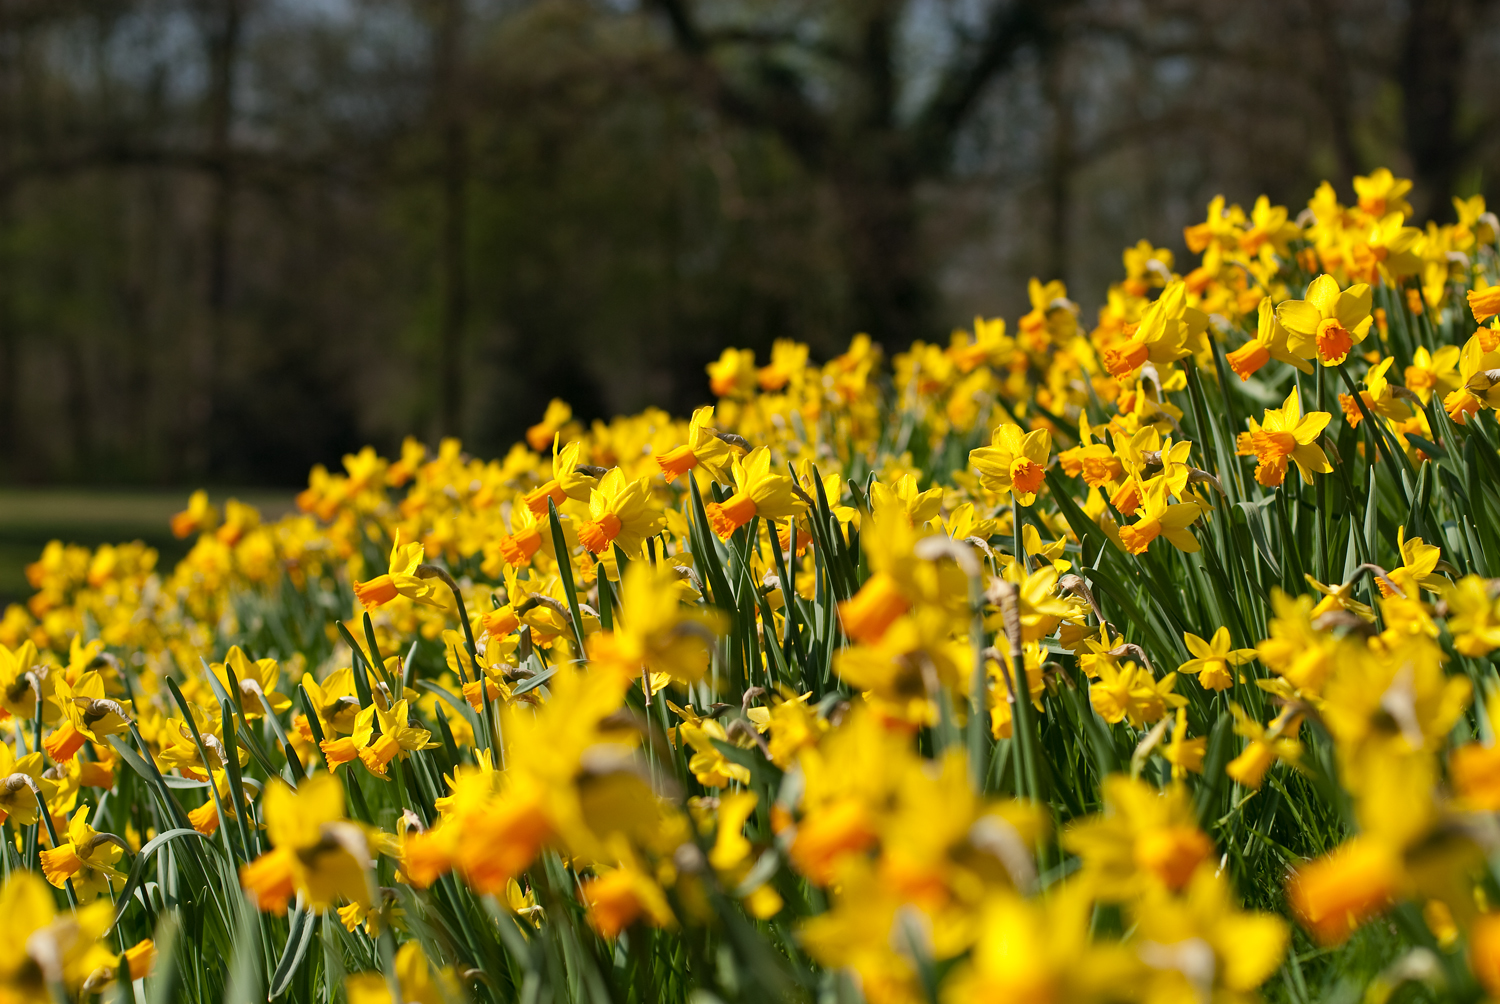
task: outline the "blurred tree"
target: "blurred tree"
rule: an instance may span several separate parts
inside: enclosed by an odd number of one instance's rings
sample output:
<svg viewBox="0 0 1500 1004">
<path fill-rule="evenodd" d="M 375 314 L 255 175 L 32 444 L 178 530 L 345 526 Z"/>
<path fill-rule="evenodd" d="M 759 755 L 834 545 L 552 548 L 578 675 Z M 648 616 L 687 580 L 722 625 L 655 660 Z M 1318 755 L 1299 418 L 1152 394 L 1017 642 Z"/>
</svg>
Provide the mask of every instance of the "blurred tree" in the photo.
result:
<svg viewBox="0 0 1500 1004">
<path fill-rule="evenodd" d="M 765 351 L 776 337 L 800 337 L 826 358 L 864 328 L 895 348 L 977 313 L 1015 317 L 1029 276 L 1062 277 L 1087 309 L 1119 273 L 1119 248 L 1143 236 L 1171 246 L 1217 192 L 1246 204 L 1262 191 L 1298 210 L 1314 185 L 1385 163 L 1416 178 L 1419 211 L 1445 212 L 1448 195 L 1494 190 L 1500 98 L 1487 76 L 1500 44 L 1500 4 L 1474 0 L 828 0 L 0 0 L 0 472 L 13 479 L 298 481 L 310 465 L 372 440 L 391 449 L 404 433 L 462 435 L 477 451 L 501 451 L 559 395 L 586 420 L 655 403 L 681 412 L 705 396 L 703 365 L 729 343 Z"/>
<path fill-rule="evenodd" d="M 1065 0 L 994 0 L 977 16 L 951 19 L 948 56 L 932 66 L 903 59 L 903 42 L 917 5 L 899 0 L 861 0 L 815 5 L 736 5 L 706 21 L 692 0 L 650 0 L 663 14 L 679 47 L 692 62 L 699 88 L 724 114 L 754 127 L 772 129 L 811 174 L 828 183 L 834 194 L 848 256 L 857 325 L 899 345 L 930 331 L 930 275 L 918 248 L 918 186 L 945 176 L 953 164 L 956 142 L 995 79 L 1009 72 L 1023 47 L 1056 47 L 1070 3 Z"/>
</svg>

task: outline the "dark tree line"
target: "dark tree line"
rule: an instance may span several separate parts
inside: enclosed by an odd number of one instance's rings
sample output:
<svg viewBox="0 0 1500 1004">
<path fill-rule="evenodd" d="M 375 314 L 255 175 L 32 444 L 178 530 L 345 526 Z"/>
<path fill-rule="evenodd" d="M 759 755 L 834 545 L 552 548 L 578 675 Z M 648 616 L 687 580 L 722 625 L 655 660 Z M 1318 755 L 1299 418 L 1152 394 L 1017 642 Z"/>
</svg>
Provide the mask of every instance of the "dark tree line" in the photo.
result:
<svg viewBox="0 0 1500 1004">
<path fill-rule="evenodd" d="M 458 433 L 480 450 L 500 450 L 558 394 L 589 418 L 654 403 L 681 410 L 704 397 L 703 364 L 728 343 L 766 349 L 776 337 L 801 337 L 826 356 L 860 329 L 895 349 L 915 338 L 937 338 L 975 312 L 1016 316 L 1029 275 L 1064 278 L 1088 309 L 1119 270 L 1119 248 L 1143 235 L 1173 247 L 1216 192 L 1247 203 L 1262 190 L 1297 207 L 1326 176 L 1349 198 L 1348 176 L 1384 163 L 1415 178 L 1417 212 L 1445 216 L 1450 194 L 1494 193 L 1500 6 L 1486 0 L 828 0 L 0 0 L 0 472 L 8 479 L 289 481 L 361 442 Z"/>
</svg>

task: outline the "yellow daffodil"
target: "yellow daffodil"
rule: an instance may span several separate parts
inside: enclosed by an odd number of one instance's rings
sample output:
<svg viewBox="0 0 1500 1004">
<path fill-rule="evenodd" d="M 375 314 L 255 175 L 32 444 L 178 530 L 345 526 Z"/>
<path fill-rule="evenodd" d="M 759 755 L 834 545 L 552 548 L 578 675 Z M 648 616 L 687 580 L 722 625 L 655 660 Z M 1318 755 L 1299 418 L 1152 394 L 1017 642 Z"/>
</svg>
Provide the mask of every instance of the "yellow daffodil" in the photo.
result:
<svg viewBox="0 0 1500 1004">
<path fill-rule="evenodd" d="M 721 503 L 713 502 L 706 505 L 706 514 L 714 533 L 722 539 L 728 539 L 736 530 L 758 515 L 769 520 L 800 516 L 806 509 L 806 504 L 794 493 L 795 483 L 789 474 L 777 473 L 771 470 L 771 451 L 762 445 L 734 463 L 734 479 L 738 489 Z"/>
<path fill-rule="evenodd" d="M 1165 478 L 1157 478 L 1147 485 L 1140 499 L 1137 523 L 1119 527 L 1120 540 L 1130 554 L 1140 554 L 1146 551 L 1152 541 L 1160 536 L 1182 551 L 1195 554 L 1201 546 L 1189 528 L 1202 514 L 1203 510 L 1197 502 L 1168 503 L 1168 486 Z"/>
<path fill-rule="evenodd" d="M 1200 684 L 1207 689 L 1218 691 L 1226 690 L 1234 684 L 1234 677 L 1228 667 L 1241 665 L 1254 659 L 1257 652 L 1252 648 L 1232 649 L 1230 635 L 1227 627 L 1220 625 L 1209 642 L 1192 633 L 1183 633 L 1184 641 L 1193 657 L 1179 666 L 1177 672 L 1185 674 L 1196 675 Z"/>
<path fill-rule="evenodd" d="M 722 626 L 716 616 L 683 606 L 691 594 L 692 586 L 666 564 L 632 563 L 623 578 L 620 594 L 620 607 L 613 632 L 592 635 L 587 639 L 590 661 L 617 668 L 632 677 L 644 672 L 663 673 L 683 684 L 696 683 L 707 670 L 716 635 Z"/>
<path fill-rule="evenodd" d="M 74 814 L 67 828 L 67 840 L 56 847 L 42 851 L 40 855 L 43 874 L 51 885 L 61 888 L 70 880 L 81 902 L 88 902 L 122 888 L 127 876 L 116 867 L 124 855 L 124 841 L 113 834 L 100 833 L 88 824 L 89 808 L 84 806 Z"/>
<path fill-rule="evenodd" d="M 1051 435 L 1046 429 L 1025 432 L 1017 425 L 1007 423 L 995 428 L 991 446 L 975 449 L 970 454 L 970 463 L 978 473 L 983 488 L 1001 495 L 1012 495 L 1022 506 L 1033 504 L 1044 480 L 1051 449 Z"/>
<path fill-rule="evenodd" d="M 401 595 L 421 604 L 441 608 L 448 607 L 447 590 L 438 578 L 421 576 L 420 571 L 425 557 L 422 543 L 414 541 L 408 542 L 404 539 L 403 532 L 398 530 L 389 559 L 389 571 L 368 581 L 356 582 L 353 587 L 357 598 L 367 609 L 381 606 Z"/>
<path fill-rule="evenodd" d="M 579 541 L 592 553 L 598 554 L 613 545 L 619 546 L 629 557 L 638 554 L 643 540 L 658 531 L 665 522 L 660 510 L 652 501 L 647 478 L 628 480 L 621 468 L 614 468 L 600 478 L 598 485 L 591 491 L 589 499 L 589 519 L 578 528 Z"/>
<path fill-rule="evenodd" d="M 20 1004 L 49 1004 L 59 998 L 54 989 L 72 996 L 82 990 L 86 981 L 97 980 L 98 990 L 113 978 L 118 959 L 100 940 L 110 925 L 113 906 L 107 901 L 97 901 L 71 914 L 58 915 L 52 891 L 41 878 L 27 871 L 14 871 L 0 890 L 0 933 L 11 947 L 0 959 L 0 998 Z"/>
<path fill-rule="evenodd" d="M 1242 347 L 1227 354 L 1226 358 L 1231 368 L 1243 381 L 1248 379 L 1269 361 L 1273 359 L 1289 364 L 1305 373 L 1310 373 L 1314 370 L 1308 360 L 1312 355 L 1303 356 L 1292 353 L 1289 347 L 1290 334 L 1277 318 L 1270 297 L 1263 297 L 1259 303 L 1256 335 Z"/>
<path fill-rule="evenodd" d="M 1328 473 L 1333 470 L 1326 455 L 1316 441 L 1332 417 L 1328 412 L 1313 412 L 1303 415 L 1297 391 L 1294 387 L 1280 409 L 1266 409 L 1262 423 L 1252 418 L 1248 419 L 1250 431 L 1238 434 L 1237 455 L 1257 457 L 1256 481 L 1268 487 L 1279 487 L 1283 483 L 1289 458 L 1295 464 L 1304 481 L 1312 484 L 1312 473 Z"/>
<path fill-rule="evenodd" d="M 730 479 L 729 469 L 735 454 L 730 446 L 711 425 L 714 410 L 711 405 L 695 409 L 690 424 L 687 443 L 654 458 L 669 485 L 676 478 L 699 466 L 716 481 L 728 483 Z"/>
<path fill-rule="evenodd" d="M 1338 282 L 1327 274 L 1315 278 L 1307 289 L 1306 300 L 1285 300 L 1276 308 L 1276 319 L 1289 331 L 1288 348 L 1293 355 L 1302 355 L 1312 348 L 1325 367 L 1343 363 L 1353 345 L 1365 339 L 1372 322 L 1370 310 L 1372 294 L 1368 284 L 1359 283 L 1340 293 Z"/>
<path fill-rule="evenodd" d="M 344 793 L 337 779 L 327 773 L 306 778 L 295 791 L 277 777 L 268 782 L 262 801 L 266 832 L 273 849 L 240 868 L 240 880 L 262 911 L 284 914 L 290 901 L 300 892 L 312 909 L 323 913 L 342 900 L 363 904 L 367 909 L 371 902 L 371 856 L 365 833 L 360 827 L 343 819 Z"/>
</svg>

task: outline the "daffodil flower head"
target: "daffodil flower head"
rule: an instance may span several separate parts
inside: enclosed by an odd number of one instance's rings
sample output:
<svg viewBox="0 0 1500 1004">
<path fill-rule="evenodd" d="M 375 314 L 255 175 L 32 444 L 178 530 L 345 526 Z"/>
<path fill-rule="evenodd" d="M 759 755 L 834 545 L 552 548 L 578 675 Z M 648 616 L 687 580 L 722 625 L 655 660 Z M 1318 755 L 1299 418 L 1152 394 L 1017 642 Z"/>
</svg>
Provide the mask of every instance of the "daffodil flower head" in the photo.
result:
<svg viewBox="0 0 1500 1004">
<path fill-rule="evenodd" d="M 713 406 L 704 406 L 695 410 L 690 422 L 687 443 L 654 457 L 668 484 L 689 471 L 700 467 L 716 481 L 728 483 L 730 479 L 730 467 L 735 455 L 733 449 L 711 425 L 714 414 Z"/>
<path fill-rule="evenodd" d="M 1255 658 L 1255 648 L 1233 649 L 1228 628 L 1220 625 L 1209 642 L 1192 633 L 1185 633 L 1183 639 L 1193 658 L 1179 666 L 1178 672 L 1197 676 L 1199 683 L 1206 688 L 1216 691 L 1226 690 L 1236 682 L 1228 667 L 1241 665 Z"/>
<path fill-rule="evenodd" d="M 405 528 L 397 528 L 389 560 L 389 572 L 370 580 L 354 583 L 354 592 L 363 606 L 368 609 L 378 607 L 401 595 L 423 605 L 444 608 L 450 605 L 446 595 L 447 591 L 438 578 L 420 576 L 419 571 L 424 561 L 424 548 L 420 541 L 407 540 Z"/>
<path fill-rule="evenodd" d="M 796 484 L 789 474 L 771 471 L 772 456 L 769 447 L 761 446 L 733 462 L 737 491 L 721 502 L 709 503 L 704 509 L 716 536 L 727 540 L 735 530 L 757 516 L 772 519 L 800 516 L 808 508 L 796 491 Z"/>
<path fill-rule="evenodd" d="M 241 882 L 263 911 L 283 914 L 296 894 L 302 894 L 311 908 L 323 913 L 342 900 L 362 904 L 367 910 L 372 902 L 370 845 L 362 828 L 344 819 L 342 786 L 333 775 L 320 773 L 304 779 L 295 791 L 277 777 L 268 782 L 262 802 L 267 836 L 273 848 L 240 869 Z"/>
<path fill-rule="evenodd" d="M 978 473 L 982 487 L 1001 495 L 1012 495 L 1020 504 L 1028 506 L 1033 504 L 1044 480 L 1051 449 L 1051 436 L 1049 430 L 1041 429 L 1025 432 L 1017 424 L 1005 423 L 994 430 L 991 446 L 975 449 L 970 454 L 970 463 Z"/>
<path fill-rule="evenodd" d="M 1294 386 L 1280 409 L 1266 409 L 1262 423 L 1253 418 L 1247 419 L 1251 430 L 1238 436 L 1237 453 L 1242 456 L 1254 455 L 1257 459 L 1256 481 L 1268 487 L 1279 487 L 1283 483 L 1289 459 L 1295 464 L 1304 481 L 1311 485 L 1313 473 L 1330 473 L 1332 468 L 1323 449 L 1315 443 L 1332 416 L 1327 411 L 1302 414 L 1299 395 Z"/>
<path fill-rule="evenodd" d="M 1303 300 L 1285 300 L 1277 308 L 1276 317 L 1289 333 L 1288 350 L 1295 355 L 1310 357 L 1310 347 L 1325 366 L 1338 365 L 1346 359 L 1351 348 L 1365 338 L 1373 321 L 1371 314 L 1372 291 L 1366 283 L 1358 283 L 1341 292 L 1337 280 L 1325 273 L 1312 281 Z"/>
</svg>

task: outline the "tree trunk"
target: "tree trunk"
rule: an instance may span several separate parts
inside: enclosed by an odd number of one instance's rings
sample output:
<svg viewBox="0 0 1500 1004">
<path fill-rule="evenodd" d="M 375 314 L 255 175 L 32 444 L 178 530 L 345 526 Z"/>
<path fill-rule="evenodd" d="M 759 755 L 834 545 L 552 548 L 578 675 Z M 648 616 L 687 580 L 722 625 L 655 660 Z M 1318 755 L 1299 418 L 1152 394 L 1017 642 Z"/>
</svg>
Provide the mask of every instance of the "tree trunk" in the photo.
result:
<svg viewBox="0 0 1500 1004">
<path fill-rule="evenodd" d="M 20 445 L 17 425 L 18 415 L 17 396 L 20 389 L 18 335 L 14 313 L 15 264 L 11 259 L 11 245 L 14 220 L 14 180 L 11 174 L 15 138 L 19 131 L 16 127 L 19 53 L 20 39 L 11 29 L 7 0 L 0 0 L 0 455 L 13 466 L 17 459 Z"/>
<path fill-rule="evenodd" d="M 441 308 L 439 338 L 439 411 L 442 436 L 461 435 L 465 411 L 465 382 L 463 378 L 463 350 L 468 308 L 468 284 L 466 254 L 468 139 L 465 119 L 462 113 L 461 50 L 464 15 L 463 0 L 442 0 L 435 56 L 436 92 L 442 126 L 442 230 L 440 242 Z"/>
<path fill-rule="evenodd" d="M 860 164 L 846 164 L 830 173 L 844 235 L 855 329 L 868 333 L 889 351 L 904 350 L 914 339 L 931 337 L 930 323 L 931 295 L 918 243 L 920 230 L 915 177 L 890 162 L 872 164 L 868 160 Z"/>
<path fill-rule="evenodd" d="M 206 313 L 191 353 L 188 392 L 188 449 L 185 456 L 188 472 L 199 477 L 209 472 L 212 462 L 215 399 L 228 321 L 235 184 L 235 170 L 232 131 L 235 114 L 235 78 L 242 32 L 242 0 L 222 0 L 217 23 L 209 27 L 208 154 L 210 197 L 206 238 L 207 266 Z"/>
<path fill-rule="evenodd" d="M 1342 185 L 1359 172 L 1360 166 L 1353 139 L 1352 124 L 1352 101 L 1349 84 L 1350 69 L 1337 35 L 1338 19 L 1331 7 L 1334 0 L 1310 0 L 1310 8 L 1319 49 L 1319 70 L 1315 82 L 1322 98 L 1329 121 L 1330 133 Z"/>
<path fill-rule="evenodd" d="M 1463 71 L 1464 43 L 1461 15 L 1462 0 L 1410 0 L 1400 78 L 1404 96 L 1406 143 L 1416 181 L 1413 201 L 1416 219 L 1452 217 L 1449 201 L 1459 169 L 1460 146 L 1456 132 L 1460 78 Z"/>
<path fill-rule="evenodd" d="M 1053 113 L 1052 139 L 1046 184 L 1048 201 L 1048 259 L 1045 266 L 1044 280 L 1061 279 L 1066 283 L 1070 256 L 1069 229 L 1071 210 L 1074 127 L 1073 104 L 1066 85 L 1065 54 L 1058 48 L 1049 48 L 1046 52 L 1044 85 L 1047 98 Z"/>
</svg>

